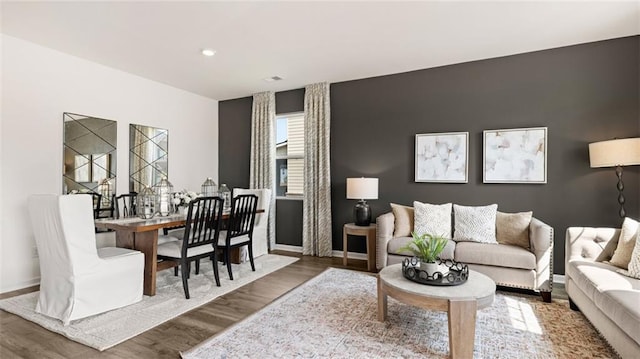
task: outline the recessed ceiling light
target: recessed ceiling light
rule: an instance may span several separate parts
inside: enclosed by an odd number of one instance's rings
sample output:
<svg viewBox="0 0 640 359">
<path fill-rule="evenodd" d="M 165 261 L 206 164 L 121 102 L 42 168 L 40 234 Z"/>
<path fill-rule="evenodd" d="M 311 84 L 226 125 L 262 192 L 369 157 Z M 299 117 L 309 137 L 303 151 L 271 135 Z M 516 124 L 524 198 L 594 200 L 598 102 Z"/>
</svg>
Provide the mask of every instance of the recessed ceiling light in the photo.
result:
<svg viewBox="0 0 640 359">
<path fill-rule="evenodd" d="M 283 78 L 279 76 L 271 76 L 273 77 L 264 78 L 263 80 L 267 82 L 271 82 L 283 80 Z"/>
<path fill-rule="evenodd" d="M 202 49 L 201 54 L 202 52 L 202 55 L 210 57 L 215 55 L 216 51 L 215 50 L 206 48 L 207 49 Z"/>
</svg>

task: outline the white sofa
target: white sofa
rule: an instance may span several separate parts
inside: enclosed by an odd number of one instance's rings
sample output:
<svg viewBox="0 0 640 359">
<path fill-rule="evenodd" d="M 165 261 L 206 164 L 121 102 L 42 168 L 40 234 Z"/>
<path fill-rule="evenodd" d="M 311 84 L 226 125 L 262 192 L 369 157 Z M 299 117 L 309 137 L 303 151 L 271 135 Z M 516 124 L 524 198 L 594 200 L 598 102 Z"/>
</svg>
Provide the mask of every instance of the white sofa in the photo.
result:
<svg viewBox="0 0 640 359">
<path fill-rule="evenodd" d="M 488 244 L 472 242 L 455 242 L 450 240 L 440 257 L 444 259 L 452 259 L 467 264 L 471 269 L 489 276 L 500 286 L 513 287 L 538 291 L 546 303 L 551 301 L 553 265 L 552 259 L 554 236 L 553 228 L 533 217 L 529 226 L 530 250 L 515 245 L 495 244 Z M 393 212 L 389 212 L 377 217 L 377 242 L 376 265 L 378 269 L 401 262 L 409 256 L 399 249 L 411 241 L 412 237 L 394 237 L 394 229 L 395 217 Z"/>
<path fill-rule="evenodd" d="M 609 260 L 615 251 L 620 234 L 620 229 L 604 228 L 573 227 L 567 229 L 566 236 L 565 274 L 566 290 L 570 299 L 570 305 L 572 309 L 579 309 L 622 358 L 640 358 L 640 280 L 625 276 L 616 272 L 619 268 L 604 262 Z"/>
</svg>

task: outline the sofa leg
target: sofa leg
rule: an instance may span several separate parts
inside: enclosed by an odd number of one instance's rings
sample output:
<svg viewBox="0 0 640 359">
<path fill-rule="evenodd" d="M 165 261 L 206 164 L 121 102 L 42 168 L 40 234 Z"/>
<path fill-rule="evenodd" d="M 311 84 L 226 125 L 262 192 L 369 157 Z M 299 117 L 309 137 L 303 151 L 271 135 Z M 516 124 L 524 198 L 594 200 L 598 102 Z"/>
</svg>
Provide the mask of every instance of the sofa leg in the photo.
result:
<svg viewBox="0 0 640 359">
<path fill-rule="evenodd" d="M 552 301 L 551 292 L 541 291 L 540 294 L 544 302 L 549 303 L 553 302 Z"/>
<path fill-rule="evenodd" d="M 572 298 L 569 298 L 569 306 L 571 310 L 575 311 L 579 311 L 579 309 L 577 305 L 570 299 Z"/>
</svg>

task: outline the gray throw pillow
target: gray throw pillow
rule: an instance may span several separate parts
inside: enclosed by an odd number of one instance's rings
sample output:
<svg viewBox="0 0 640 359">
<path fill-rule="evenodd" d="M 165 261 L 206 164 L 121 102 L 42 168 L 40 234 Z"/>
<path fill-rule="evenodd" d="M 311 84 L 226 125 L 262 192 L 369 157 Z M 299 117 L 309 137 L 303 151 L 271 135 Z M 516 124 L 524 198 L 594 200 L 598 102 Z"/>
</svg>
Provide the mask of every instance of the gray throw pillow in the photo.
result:
<svg viewBox="0 0 640 359">
<path fill-rule="evenodd" d="M 496 234 L 497 242 L 500 244 L 516 245 L 526 249 L 530 248 L 529 228 L 532 217 L 532 212 L 506 213 L 497 211 L 496 218 Z"/>
<path fill-rule="evenodd" d="M 468 241 L 492 244 L 497 244 L 496 237 L 496 220 L 497 204 L 493 204 L 488 206 L 468 206 L 454 205 L 454 218 L 455 228 L 453 241 Z"/>
</svg>

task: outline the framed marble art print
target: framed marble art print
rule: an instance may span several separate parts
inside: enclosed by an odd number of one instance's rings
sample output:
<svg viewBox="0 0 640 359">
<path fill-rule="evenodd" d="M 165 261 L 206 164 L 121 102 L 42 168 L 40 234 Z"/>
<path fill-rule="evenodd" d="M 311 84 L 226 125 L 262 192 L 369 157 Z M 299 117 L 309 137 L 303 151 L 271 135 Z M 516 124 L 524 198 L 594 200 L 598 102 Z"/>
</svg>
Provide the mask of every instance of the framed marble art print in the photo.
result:
<svg viewBox="0 0 640 359">
<path fill-rule="evenodd" d="M 483 183 L 510 183 L 543 184 L 547 183 L 547 127 L 534 127 L 532 128 L 489 130 L 484 130 L 483 135 L 484 150 L 483 155 Z"/>
<path fill-rule="evenodd" d="M 444 133 L 417 134 L 415 142 L 415 182 L 435 182 L 464 183 L 468 183 L 468 146 L 469 132 L 451 132 Z"/>
</svg>

